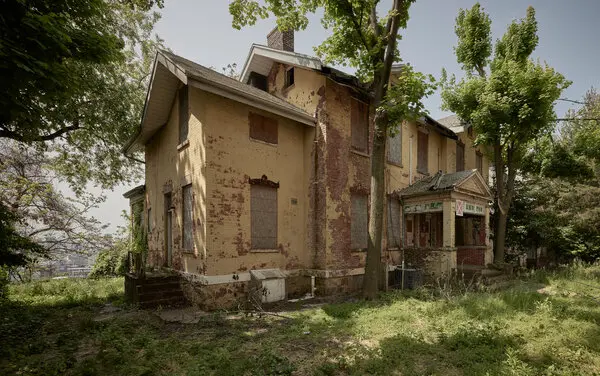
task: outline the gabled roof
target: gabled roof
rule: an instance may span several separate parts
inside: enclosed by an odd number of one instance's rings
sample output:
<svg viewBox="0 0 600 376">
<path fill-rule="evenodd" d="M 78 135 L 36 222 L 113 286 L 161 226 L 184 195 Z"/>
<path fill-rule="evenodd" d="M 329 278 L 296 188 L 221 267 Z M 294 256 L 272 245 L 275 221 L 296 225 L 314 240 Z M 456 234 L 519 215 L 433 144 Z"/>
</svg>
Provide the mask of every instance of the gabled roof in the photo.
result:
<svg viewBox="0 0 600 376">
<path fill-rule="evenodd" d="M 468 124 L 460 119 L 457 115 L 452 115 L 436 120 L 442 125 L 456 133 L 460 133 L 465 131 L 468 126 Z"/>
<path fill-rule="evenodd" d="M 420 180 L 405 188 L 398 191 L 397 192 L 400 197 L 416 196 L 455 190 L 460 189 L 462 185 L 471 179 L 475 179 L 478 187 L 482 190 L 482 195 L 491 198 L 491 192 L 488 187 L 483 178 L 476 169 L 474 170 L 468 170 L 451 173 L 444 173 L 440 171 L 432 176 Z"/>
<path fill-rule="evenodd" d="M 167 122 L 173 99 L 180 84 L 181 83 L 197 87 L 201 89 L 290 119 L 313 127 L 317 119 L 305 111 L 281 99 L 264 91 L 224 75 L 204 66 L 167 51 L 162 50 L 157 52 L 152 73 L 151 81 L 149 86 L 141 124 L 139 131 L 124 148 L 125 154 L 133 151 L 135 147 L 141 147 Z"/>
</svg>

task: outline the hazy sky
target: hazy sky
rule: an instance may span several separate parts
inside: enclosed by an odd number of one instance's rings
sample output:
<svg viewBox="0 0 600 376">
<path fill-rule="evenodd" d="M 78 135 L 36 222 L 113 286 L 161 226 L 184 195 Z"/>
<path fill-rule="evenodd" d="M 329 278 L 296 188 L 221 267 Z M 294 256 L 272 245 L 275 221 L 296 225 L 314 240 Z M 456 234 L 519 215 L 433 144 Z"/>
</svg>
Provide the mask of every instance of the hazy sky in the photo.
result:
<svg viewBox="0 0 600 376">
<path fill-rule="evenodd" d="M 592 86 L 598 86 L 600 82 L 600 51 L 598 47 L 600 0 L 497 0 L 479 1 L 492 19 L 493 40 L 499 38 L 512 20 L 524 17 L 529 4 L 535 8 L 538 24 L 539 45 L 533 57 L 548 63 L 574 83 L 564 92 L 563 97 L 578 99 Z M 174 52 L 200 64 L 219 68 L 235 62 L 241 70 L 252 43 L 266 44 L 266 35 L 274 26 L 274 20 L 265 20 L 239 31 L 231 28 L 231 17 L 228 12 L 228 0 L 165 0 L 162 18 L 156 26 L 156 31 Z M 450 73 L 461 74 L 453 52 L 453 47 L 456 43 L 454 28 L 455 18 L 459 9 L 471 7 L 476 1 L 458 0 L 417 0 L 410 10 L 410 19 L 406 30 L 401 30 L 403 38 L 399 45 L 402 58 L 417 70 L 439 77 L 443 67 Z M 111 229 L 122 222 L 119 213 L 129 205 L 121 194 L 131 187 L 119 187 L 109 194 L 106 203 L 94 212 L 95 217 L 112 224 Z M 295 33 L 295 51 L 313 55 L 313 47 L 319 44 L 328 33 L 321 26 L 318 15 L 314 15 L 307 30 Z M 440 97 L 438 92 L 425 100 L 431 117 L 440 118 L 447 114 L 440 109 Z M 564 102 L 556 102 L 557 115 L 563 115 L 571 105 Z"/>
</svg>

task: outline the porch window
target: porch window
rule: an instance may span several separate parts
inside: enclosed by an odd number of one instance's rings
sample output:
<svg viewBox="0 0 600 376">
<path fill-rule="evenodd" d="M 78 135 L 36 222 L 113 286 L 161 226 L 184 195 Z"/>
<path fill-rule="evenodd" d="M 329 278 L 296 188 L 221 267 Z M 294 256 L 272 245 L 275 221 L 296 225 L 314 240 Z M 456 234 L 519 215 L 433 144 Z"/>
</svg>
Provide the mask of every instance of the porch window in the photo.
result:
<svg viewBox="0 0 600 376">
<path fill-rule="evenodd" d="M 486 217 L 466 214 L 461 217 L 456 217 L 455 228 L 456 226 L 456 246 L 486 246 L 486 233 L 485 218 Z"/>
<path fill-rule="evenodd" d="M 192 185 L 190 184 L 182 187 L 182 235 L 183 241 L 182 248 L 187 251 L 193 251 L 193 210 L 192 206 L 193 202 L 192 195 Z"/>
<path fill-rule="evenodd" d="M 252 139 L 262 141 L 271 144 L 278 144 L 278 122 L 274 119 L 250 112 L 249 115 L 249 137 Z"/>
<path fill-rule="evenodd" d="M 418 131 L 418 137 L 417 152 L 418 156 L 417 161 L 417 171 L 423 174 L 428 174 L 428 134 Z"/>
<path fill-rule="evenodd" d="M 400 203 L 398 199 L 392 198 L 388 198 L 388 211 L 387 234 L 387 248 L 400 248 Z"/>
<path fill-rule="evenodd" d="M 400 165 L 402 164 L 402 126 L 403 125 L 399 124 L 397 133 L 392 137 L 387 137 L 388 143 L 387 158 L 388 162 L 393 164 Z"/>
<path fill-rule="evenodd" d="M 406 245 L 421 248 L 439 248 L 443 247 L 443 215 L 440 211 L 433 213 L 420 213 L 408 216 L 405 217 L 406 224 L 405 229 Z"/>
<path fill-rule="evenodd" d="M 277 249 L 277 188 L 265 185 L 253 184 L 251 188 L 251 249 Z"/>
<path fill-rule="evenodd" d="M 188 138 L 189 123 L 188 98 L 188 86 L 184 86 L 179 89 L 179 125 L 179 144 L 184 143 Z"/>
<path fill-rule="evenodd" d="M 351 98 L 351 145 L 353 149 L 361 152 L 368 153 L 369 126 L 368 123 L 368 105 L 365 103 L 355 98 Z"/>
<path fill-rule="evenodd" d="M 362 250 L 368 248 L 368 195 L 362 194 L 351 194 L 351 249 L 356 250 Z"/>
</svg>

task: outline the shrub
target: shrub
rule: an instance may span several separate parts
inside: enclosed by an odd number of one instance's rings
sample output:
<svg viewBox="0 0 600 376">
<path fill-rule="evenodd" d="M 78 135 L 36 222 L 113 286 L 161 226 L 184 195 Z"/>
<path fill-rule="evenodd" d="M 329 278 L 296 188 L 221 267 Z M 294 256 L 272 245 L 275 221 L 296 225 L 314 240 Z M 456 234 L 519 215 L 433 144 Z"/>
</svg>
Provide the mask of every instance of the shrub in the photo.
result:
<svg viewBox="0 0 600 376">
<path fill-rule="evenodd" d="M 127 242 L 122 240 L 117 242 L 114 246 L 99 253 L 95 263 L 88 277 L 93 278 L 123 276 L 126 272 L 127 258 Z"/>
</svg>

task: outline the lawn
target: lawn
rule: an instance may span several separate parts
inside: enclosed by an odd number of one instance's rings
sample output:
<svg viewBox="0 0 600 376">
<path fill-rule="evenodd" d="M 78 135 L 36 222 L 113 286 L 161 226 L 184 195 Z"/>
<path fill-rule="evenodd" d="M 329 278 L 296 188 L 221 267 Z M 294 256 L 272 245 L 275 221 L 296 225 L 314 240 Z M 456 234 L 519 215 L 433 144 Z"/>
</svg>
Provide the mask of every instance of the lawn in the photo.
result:
<svg viewBox="0 0 600 376">
<path fill-rule="evenodd" d="M 0 374 L 41 375 L 600 375 L 600 265 L 570 267 L 557 272 L 539 272 L 516 281 L 501 291 L 465 292 L 461 289 L 440 288 L 420 291 L 384 293 L 376 303 L 358 301 L 321 305 L 261 317 L 222 312 L 208 314 L 193 324 L 165 322 L 152 311 L 141 311 L 122 306 L 122 280 L 58 280 L 11 286 L 9 301 L 0 304 Z M 120 311 L 106 313 L 105 302 L 124 307 Z"/>
</svg>

